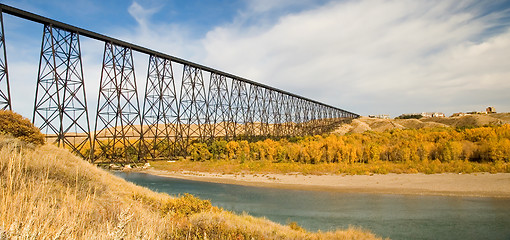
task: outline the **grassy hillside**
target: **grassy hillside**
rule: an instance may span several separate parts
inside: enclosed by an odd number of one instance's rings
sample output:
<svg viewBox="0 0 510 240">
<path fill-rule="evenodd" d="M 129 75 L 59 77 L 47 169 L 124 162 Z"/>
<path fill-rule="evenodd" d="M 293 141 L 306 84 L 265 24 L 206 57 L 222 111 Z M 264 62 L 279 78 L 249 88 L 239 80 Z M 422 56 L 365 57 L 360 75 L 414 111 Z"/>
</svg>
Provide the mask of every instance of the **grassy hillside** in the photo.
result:
<svg viewBox="0 0 510 240">
<path fill-rule="evenodd" d="M 408 119 L 382 119 L 363 117 L 353 120 L 352 122 L 343 124 L 336 129 L 333 133 L 342 135 L 350 133 L 362 133 L 366 131 L 383 132 L 388 130 L 403 129 L 422 129 L 443 127 L 464 128 L 469 128 L 480 127 L 488 125 L 495 125 L 510 124 L 510 113 L 499 113 L 495 114 L 489 114 L 485 115 L 479 114 L 454 117 L 436 118 Z"/>
<path fill-rule="evenodd" d="M 201 200 L 189 195 L 178 198 L 154 192 L 127 182 L 82 160 L 66 151 L 50 145 L 36 147 L 10 137 L 0 136 L 0 239 L 377 239 L 373 234 L 356 229 L 339 230 L 335 232 L 317 233 L 307 232 L 294 225 L 284 226 L 266 220 L 245 215 L 240 216 L 211 206 L 210 202 Z"/>
</svg>

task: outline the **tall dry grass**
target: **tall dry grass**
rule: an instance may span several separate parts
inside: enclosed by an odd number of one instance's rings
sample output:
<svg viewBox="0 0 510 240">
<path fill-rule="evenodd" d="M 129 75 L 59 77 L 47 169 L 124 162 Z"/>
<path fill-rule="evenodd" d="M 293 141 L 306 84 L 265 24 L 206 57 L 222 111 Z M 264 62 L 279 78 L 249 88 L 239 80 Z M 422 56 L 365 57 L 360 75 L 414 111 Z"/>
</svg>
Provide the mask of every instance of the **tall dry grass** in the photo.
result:
<svg viewBox="0 0 510 240">
<path fill-rule="evenodd" d="M 201 200 L 189 195 L 178 198 L 154 192 L 127 182 L 82 160 L 65 150 L 48 145 L 37 147 L 9 137 L 0 136 L 0 239 L 377 239 L 373 234 L 355 228 L 333 232 L 312 233 L 293 227 L 280 225 L 267 220 L 244 215 L 240 216 L 211 206 L 210 202 Z"/>
</svg>

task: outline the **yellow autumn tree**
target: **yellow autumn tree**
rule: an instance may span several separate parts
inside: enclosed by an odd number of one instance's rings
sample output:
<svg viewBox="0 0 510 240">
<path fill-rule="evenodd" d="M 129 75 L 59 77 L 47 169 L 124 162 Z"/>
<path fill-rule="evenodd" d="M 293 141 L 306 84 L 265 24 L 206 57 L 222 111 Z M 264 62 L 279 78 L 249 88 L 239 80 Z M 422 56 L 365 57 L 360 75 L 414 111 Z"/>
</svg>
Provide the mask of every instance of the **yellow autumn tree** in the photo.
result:
<svg viewBox="0 0 510 240">
<path fill-rule="evenodd" d="M 227 152 L 227 158 L 230 159 L 235 159 L 236 157 L 236 153 L 237 153 L 240 146 L 238 142 L 236 141 L 229 141 L 226 145 L 225 147 Z"/>
</svg>

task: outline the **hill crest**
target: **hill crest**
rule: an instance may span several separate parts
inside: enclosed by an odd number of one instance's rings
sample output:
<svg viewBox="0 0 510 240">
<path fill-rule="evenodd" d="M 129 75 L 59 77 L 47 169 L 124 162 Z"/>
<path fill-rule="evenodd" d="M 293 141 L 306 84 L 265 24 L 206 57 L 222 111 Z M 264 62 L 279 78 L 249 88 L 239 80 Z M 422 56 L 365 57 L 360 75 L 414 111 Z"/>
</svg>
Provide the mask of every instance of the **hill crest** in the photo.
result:
<svg viewBox="0 0 510 240">
<path fill-rule="evenodd" d="M 387 119 L 371 118 L 363 116 L 357 119 L 353 119 L 350 123 L 345 123 L 339 126 L 333 133 L 343 135 L 349 133 L 361 133 L 367 131 L 383 132 L 388 130 L 397 129 L 417 129 L 426 128 L 449 127 L 461 128 L 470 127 L 479 127 L 489 125 L 495 125 L 510 124 L 510 113 L 497 113 L 493 114 L 483 115 L 480 114 L 455 117 L 440 117 L 416 119 Z"/>
</svg>

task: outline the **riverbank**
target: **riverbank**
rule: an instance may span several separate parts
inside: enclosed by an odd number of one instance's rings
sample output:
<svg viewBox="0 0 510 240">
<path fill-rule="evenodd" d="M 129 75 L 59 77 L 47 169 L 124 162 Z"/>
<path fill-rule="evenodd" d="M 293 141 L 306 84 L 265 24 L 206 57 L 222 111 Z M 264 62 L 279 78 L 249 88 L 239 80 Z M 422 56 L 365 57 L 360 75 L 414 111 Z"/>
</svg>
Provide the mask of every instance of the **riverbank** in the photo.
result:
<svg viewBox="0 0 510 240">
<path fill-rule="evenodd" d="M 246 173 L 230 174 L 225 174 L 189 171 L 166 171 L 151 168 L 139 171 L 149 174 L 167 177 L 191 180 L 262 187 L 309 190 L 345 192 L 389 194 L 422 195 L 459 196 L 484 197 L 510 198 L 510 173 L 501 173 L 493 174 L 487 173 L 465 174 L 446 173 L 440 174 L 389 174 L 381 175 L 377 174 L 369 175 L 304 175 L 299 173 L 281 174 L 250 174 Z"/>
</svg>

